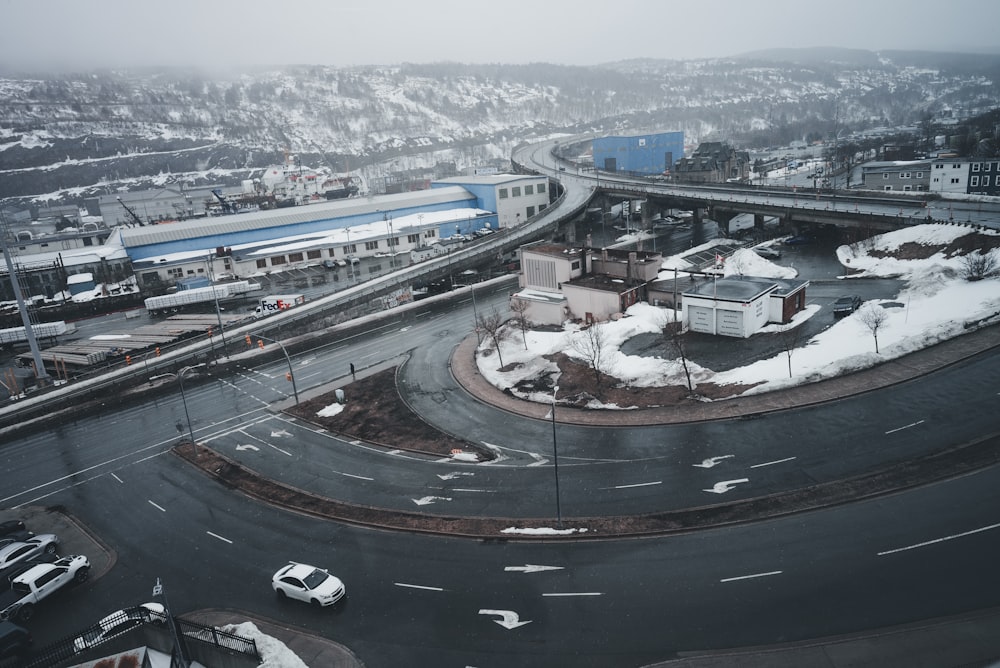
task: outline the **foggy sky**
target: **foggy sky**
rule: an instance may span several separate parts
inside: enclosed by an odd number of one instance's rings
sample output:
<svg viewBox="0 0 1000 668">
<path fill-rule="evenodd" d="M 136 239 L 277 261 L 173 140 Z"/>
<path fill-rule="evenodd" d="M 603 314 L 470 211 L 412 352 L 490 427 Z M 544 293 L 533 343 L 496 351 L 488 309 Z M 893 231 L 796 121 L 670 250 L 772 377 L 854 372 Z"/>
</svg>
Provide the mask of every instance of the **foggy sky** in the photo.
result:
<svg viewBox="0 0 1000 668">
<path fill-rule="evenodd" d="M 0 69 L 27 71 L 137 66 L 193 66 L 212 69 L 244 65 L 311 64 L 341 66 L 411 62 L 513 63 L 544 62 L 572 65 L 590 65 L 637 57 L 691 59 L 731 56 L 762 48 L 832 46 L 873 50 L 902 49 L 999 53 L 1000 2 L 993 0 L 845 0 L 822 2 L 815 0 L 499 0 L 484 2 L 477 0 L 299 0 L 294 2 L 249 0 L 0 0 L 0 16 L 6 29 L 0 43 Z"/>
</svg>

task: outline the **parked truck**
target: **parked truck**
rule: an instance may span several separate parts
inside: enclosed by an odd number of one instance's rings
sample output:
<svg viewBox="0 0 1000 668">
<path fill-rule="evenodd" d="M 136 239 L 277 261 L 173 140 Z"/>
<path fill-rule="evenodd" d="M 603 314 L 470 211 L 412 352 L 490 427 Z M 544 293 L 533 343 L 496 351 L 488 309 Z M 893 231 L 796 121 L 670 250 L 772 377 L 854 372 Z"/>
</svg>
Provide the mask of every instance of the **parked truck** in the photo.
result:
<svg viewBox="0 0 1000 668">
<path fill-rule="evenodd" d="M 62 335 L 75 332 L 75 325 L 68 325 L 63 321 L 54 321 L 56 322 L 39 323 L 32 325 L 32 330 L 36 338 L 56 337 Z M 19 343 L 27 341 L 27 335 L 24 327 L 9 328 L 0 329 L 0 345 Z"/>
<path fill-rule="evenodd" d="M 212 303 L 217 299 L 222 300 L 261 289 L 260 284 L 247 281 L 236 281 L 228 283 L 222 283 L 210 286 L 185 290 L 180 290 L 171 294 L 151 297 L 144 300 L 146 310 L 152 315 L 172 311 L 195 304 Z"/>
<path fill-rule="evenodd" d="M 33 614 L 35 605 L 72 582 L 81 583 L 89 577 L 90 564 L 88 559 L 81 555 L 71 555 L 63 557 L 52 563 L 40 564 L 34 566 L 12 580 L 10 590 L 0 594 L 0 619 L 24 622 L 30 619 Z"/>
<path fill-rule="evenodd" d="M 301 294 L 292 294 L 288 295 L 277 295 L 262 297 L 254 313 L 255 317 L 262 317 L 283 311 L 305 303 L 305 297 Z"/>
</svg>

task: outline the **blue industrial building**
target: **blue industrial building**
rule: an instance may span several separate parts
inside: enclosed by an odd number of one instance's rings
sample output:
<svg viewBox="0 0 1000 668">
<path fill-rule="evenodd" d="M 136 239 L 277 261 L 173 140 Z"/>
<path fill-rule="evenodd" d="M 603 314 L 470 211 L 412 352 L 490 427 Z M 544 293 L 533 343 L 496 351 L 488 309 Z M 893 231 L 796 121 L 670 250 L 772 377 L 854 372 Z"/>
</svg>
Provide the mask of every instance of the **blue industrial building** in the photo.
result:
<svg viewBox="0 0 1000 668">
<path fill-rule="evenodd" d="M 592 141 L 593 156 L 595 168 L 602 171 L 623 172 L 634 174 L 662 174 L 672 170 L 675 162 L 684 157 L 684 132 L 669 132 L 632 136 L 615 136 L 596 138 Z"/>
</svg>

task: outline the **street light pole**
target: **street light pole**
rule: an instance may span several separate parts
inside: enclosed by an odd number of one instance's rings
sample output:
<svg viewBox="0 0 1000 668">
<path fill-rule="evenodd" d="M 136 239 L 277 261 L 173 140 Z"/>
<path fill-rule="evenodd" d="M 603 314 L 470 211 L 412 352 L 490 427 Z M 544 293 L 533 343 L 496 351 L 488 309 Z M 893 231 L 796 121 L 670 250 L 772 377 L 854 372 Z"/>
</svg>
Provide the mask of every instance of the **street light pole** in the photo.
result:
<svg viewBox="0 0 1000 668">
<path fill-rule="evenodd" d="M 291 361 L 286 349 L 281 342 L 258 334 L 251 334 L 257 338 L 265 340 L 277 344 L 281 349 L 285 357 L 289 372 L 289 378 L 292 383 L 296 406 L 300 403 L 298 396 L 294 373 Z"/>
<path fill-rule="evenodd" d="M 551 413 L 552 432 L 553 442 L 553 456 L 555 480 L 556 514 L 557 512 L 557 528 L 562 530 L 560 494 L 558 466 L 558 456 L 556 432 L 556 396 L 559 388 L 556 385 L 553 390 Z"/>
<path fill-rule="evenodd" d="M 171 613 L 165 590 L 158 577 L 152 592 L 152 596 L 162 598 L 164 610 L 170 629 L 175 650 L 174 655 L 182 668 L 188 668 L 189 664 L 184 654 L 184 648 L 174 619 Z"/>
<path fill-rule="evenodd" d="M 171 376 L 177 379 L 182 399 L 182 403 L 187 424 L 189 437 L 192 445 L 194 457 L 197 459 L 198 454 L 196 441 L 193 433 L 193 429 L 186 398 L 183 381 L 184 374 L 189 371 L 199 367 L 204 366 L 204 362 L 200 364 L 184 367 L 175 373 L 173 372 L 167 372 L 150 377 L 150 382 L 157 379 Z M 178 423 L 177 427 L 179 432 L 183 432 L 183 425 Z"/>
<path fill-rule="evenodd" d="M 223 345 L 224 355 L 228 360 L 228 349 L 225 337 L 218 297 L 215 285 L 214 268 L 214 254 L 208 254 L 208 264 L 212 286 L 214 302 L 217 316 L 219 331 Z"/>
</svg>

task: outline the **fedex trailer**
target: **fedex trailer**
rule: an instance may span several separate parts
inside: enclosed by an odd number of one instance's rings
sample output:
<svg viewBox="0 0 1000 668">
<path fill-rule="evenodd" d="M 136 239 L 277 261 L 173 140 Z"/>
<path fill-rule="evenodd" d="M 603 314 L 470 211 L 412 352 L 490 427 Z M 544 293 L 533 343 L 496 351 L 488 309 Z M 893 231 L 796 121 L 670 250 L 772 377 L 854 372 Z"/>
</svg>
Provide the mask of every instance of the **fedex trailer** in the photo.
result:
<svg viewBox="0 0 1000 668">
<path fill-rule="evenodd" d="M 291 295 L 275 295 L 262 297 L 255 311 L 255 316 L 260 317 L 269 315 L 283 311 L 305 303 L 305 297 L 301 294 L 293 294 Z"/>
</svg>

